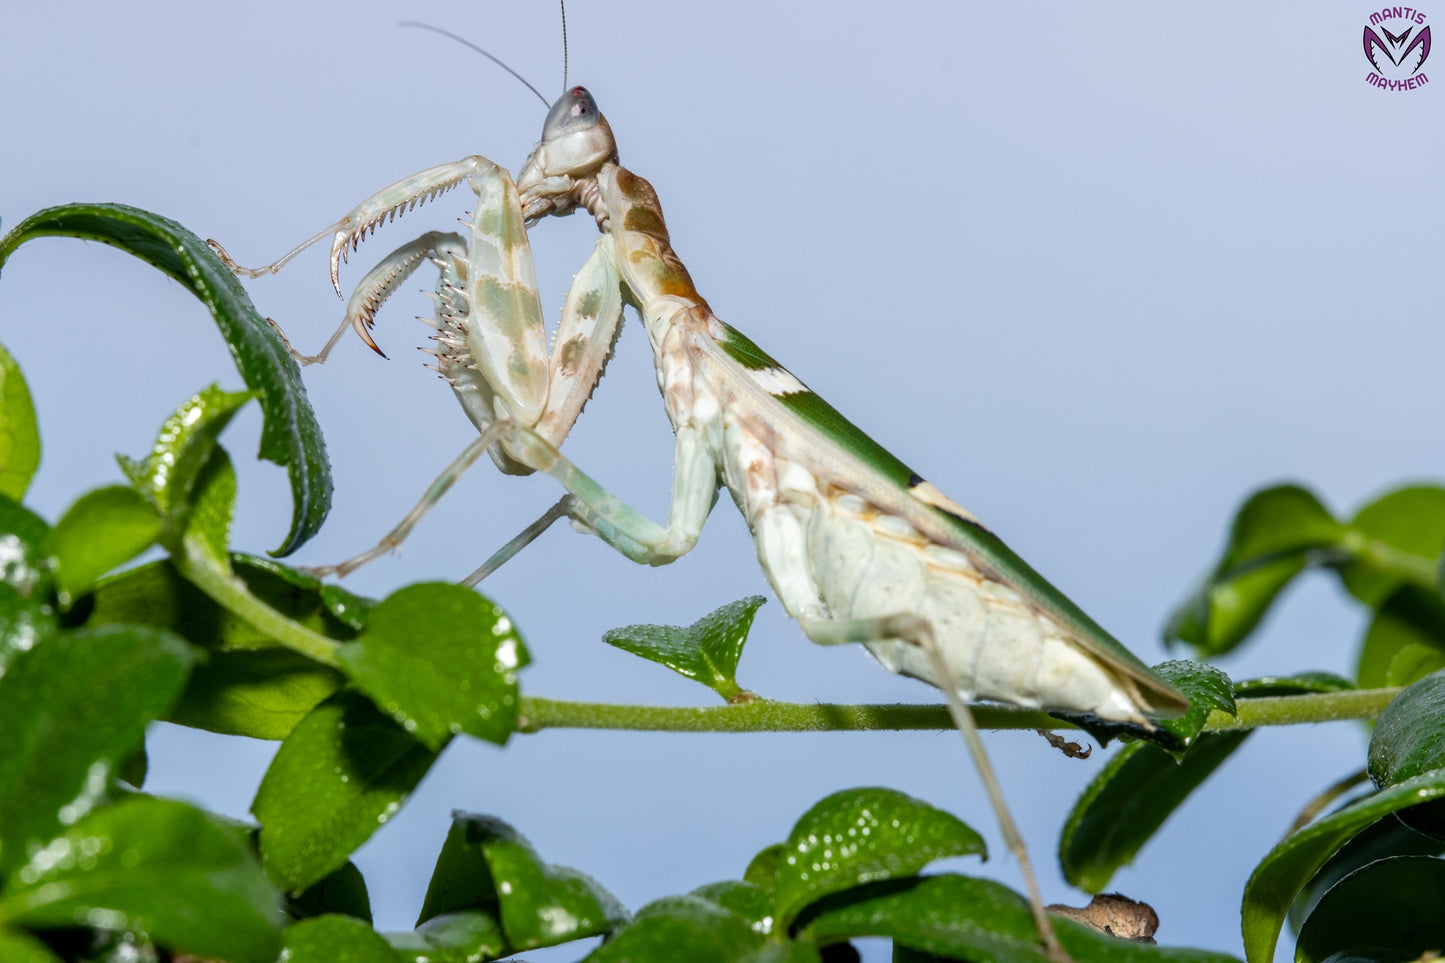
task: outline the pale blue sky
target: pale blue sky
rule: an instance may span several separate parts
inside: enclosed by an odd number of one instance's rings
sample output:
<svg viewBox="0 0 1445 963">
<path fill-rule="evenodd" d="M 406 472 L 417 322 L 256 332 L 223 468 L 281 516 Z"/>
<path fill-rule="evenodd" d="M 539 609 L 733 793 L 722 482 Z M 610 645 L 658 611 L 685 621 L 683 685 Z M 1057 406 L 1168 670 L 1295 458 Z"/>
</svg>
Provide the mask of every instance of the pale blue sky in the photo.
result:
<svg viewBox="0 0 1445 963">
<path fill-rule="evenodd" d="M 1254 486 L 1298 478 L 1343 512 L 1390 485 L 1440 475 L 1442 112 L 1439 89 L 1385 94 L 1364 83 L 1363 4 L 1064 5 L 578 3 L 571 8 L 571 81 L 591 88 L 618 135 L 623 160 L 657 186 L 679 252 L 715 309 L 998 533 L 1148 662 L 1160 659 L 1161 622 L 1217 552 L 1232 508 Z M 510 62 L 550 96 L 561 88 L 557 19 L 550 3 L 9 4 L 0 18 L 0 217 L 6 227 L 46 204 L 122 200 L 175 218 L 249 263 L 272 259 L 398 177 L 475 152 L 516 170 L 539 132 L 544 108 L 517 83 L 459 46 L 394 23 L 419 18 L 463 33 Z M 984 832 L 996 854 L 983 871 L 1018 884 L 964 750 L 952 734 L 702 737 L 548 732 L 507 748 L 454 744 L 401 814 L 360 853 L 382 928 L 410 926 L 453 807 L 510 819 L 551 859 L 590 872 L 629 905 L 731 876 L 823 794 L 852 785 L 889 784 L 956 812 Z M 0 338 L 26 367 L 47 445 L 32 501 L 52 518 L 82 489 L 118 479 L 112 451 L 142 452 L 163 416 L 204 383 L 241 384 L 203 308 L 157 272 L 102 246 L 43 239 L 20 250 L 0 278 Z M 523 688 L 541 696 L 695 704 L 708 693 L 599 643 L 603 630 L 630 622 L 689 622 L 720 603 L 766 589 L 744 527 L 725 498 L 693 555 L 666 569 L 637 568 L 594 540 L 557 529 L 485 585 L 522 627 L 535 658 Z M 1361 730 L 1341 725 L 1257 735 L 1111 886 L 1157 907 L 1163 942 L 1238 951 L 1238 897 L 1249 871 L 1315 790 L 1362 763 Z M 385 364 L 353 340 L 306 378 L 332 453 L 338 496 L 328 527 L 295 561 L 333 562 L 375 542 L 471 436 L 465 416 L 413 355 L 425 299 L 407 294 L 382 315 L 376 337 L 394 360 Z M 659 518 L 665 512 L 672 447 L 640 331 L 631 320 L 620 351 L 567 450 L 590 473 Z M 404 548 L 347 580 L 372 595 L 421 579 L 458 579 L 557 496 L 549 479 L 506 479 L 480 467 Z M 761 611 L 740 675 L 764 696 L 805 701 L 924 701 L 932 690 L 888 675 L 860 652 L 812 648 L 773 601 Z M 1058 825 L 1100 761 L 1068 762 L 1031 734 L 987 739 L 1053 900 L 1075 901 L 1053 868 Z M 1292 591 L 1257 649 L 1224 665 L 1236 677 L 1312 668 L 1349 672 L 1361 620 L 1323 577 Z M 272 747 L 160 728 L 152 734 L 153 786 L 242 816 Z M 249 289 L 301 346 L 319 345 L 341 316 L 319 250 Z M 243 483 L 235 546 L 258 553 L 280 542 L 290 513 L 282 471 L 252 462 L 259 421 L 252 411 L 227 432 Z M 553 310 L 591 246 L 591 222 L 573 218 L 535 231 L 545 304 Z M 448 197 L 365 245 L 362 264 L 463 210 Z"/>
</svg>

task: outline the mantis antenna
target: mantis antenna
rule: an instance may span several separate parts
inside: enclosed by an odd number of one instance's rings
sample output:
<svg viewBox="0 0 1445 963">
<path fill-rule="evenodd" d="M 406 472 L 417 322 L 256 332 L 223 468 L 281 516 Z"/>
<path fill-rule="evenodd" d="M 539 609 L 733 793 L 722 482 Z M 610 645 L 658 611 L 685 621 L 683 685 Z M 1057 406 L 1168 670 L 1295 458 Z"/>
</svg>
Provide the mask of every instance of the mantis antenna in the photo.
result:
<svg viewBox="0 0 1445 963">
<path fill-rule="evenodd" d="M 525 86 L 547 106 L 551 106 L 550 102 L 529 82 L 515 70 L 499 58 L 477 45 L 454 33 L 427 23 L 408 21 L 398 23 L 398 26 L 418 28 L 436 33 L 454 40 L 482 55 L 506 71 Z M 565 18 L 564 20 L 564 90 L 565 86 Z"/>
<path fill-rule="evenodd" d="M 564 66 L 562 90 L 568 90 L 568 55 L 565 4 L 565 0 L 559 0 L 559 4 L 561 9 L 561 21 L 563 54 Z"/>
</svg>

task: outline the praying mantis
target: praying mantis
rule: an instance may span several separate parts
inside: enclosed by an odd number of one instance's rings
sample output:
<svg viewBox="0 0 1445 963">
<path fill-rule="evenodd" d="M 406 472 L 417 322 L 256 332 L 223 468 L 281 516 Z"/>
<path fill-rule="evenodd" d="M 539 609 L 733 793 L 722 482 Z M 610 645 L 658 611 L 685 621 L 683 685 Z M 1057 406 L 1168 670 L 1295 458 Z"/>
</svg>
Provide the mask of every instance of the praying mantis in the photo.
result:
<svg viewBox="0 0 1445 963">
<path fill-rule="evenodd" d="M 571 87 L 551 106 L 539 141 L 516 178 L 480 154 L 427 169 L 375 193 L 343 218 L 265 268 L 242 268 L 214 245 L 235 273 L 255 277 L 277 271 L 303 249 L 329 236 L 331 280 L 340 294 L 339 265 L 379 224 L 463 184 L 477 198 L 463 233 L 430 231 L 395 250 L 364 276 L 351 297 L 341 326 L 314 361 L 321 362 L 349 327 L 380 354 L 370 332 L 377 309 L 421 265 L 436 266 L 434 368 L 448 382 L 479 433 L 396 528 L 372 549 L 318 573 L 343 575 L 397 546 L 460 475 L 486 452 L 505 473 L 547 473 L 567 491 L 555 505 L 466 580 L 477 583 L 562 517 L 640 564 L 665 565 L 693 549 L 720 490 L 726 489 L 750 526 L 761 565 L 778 598 L 809 639 L 822 645 L 861 644 L 885 667 L 942 689 L 1027 881 L 1041 940 L 1055 959 L 1065 958 L 1044 911 L 1025 848 L 1005 805 L 967 704 L 976 699 L 1079 712 L 1142 726 L 1183 712 L 1188 703 L 1012 551 L 975 517 L 860 431 L 749 338 L 717 317 L 673 248 L 656 192 L 647 181 L 621 164 L 613 132 L 586 88 Z M 666 523 L 656 522 L 612 494 L 559 451 L 603 373 L 628 305 L 641 317 L 653 354 L 663 405 L 675 434 L 672 500 Z M 550 352 L 527 234 L 544 220 L 580 210 L 594 218 L 600 235 L 569 290 Z"/>
</svg>

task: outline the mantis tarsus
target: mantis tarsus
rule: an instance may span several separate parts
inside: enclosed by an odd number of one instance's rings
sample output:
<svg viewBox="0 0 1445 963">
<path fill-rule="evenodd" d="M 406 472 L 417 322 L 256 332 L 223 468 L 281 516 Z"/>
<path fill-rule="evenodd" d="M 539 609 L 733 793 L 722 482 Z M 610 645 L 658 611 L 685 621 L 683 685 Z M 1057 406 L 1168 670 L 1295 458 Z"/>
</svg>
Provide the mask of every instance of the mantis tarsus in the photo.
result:
<svg viewBox="0 0 1445 963">
<path fill-rule="evenodd" d="M 431 232 L 396 250 L 365 276 L 348 304 L 345 321 L 317 361 L 350 325 L 375 349 L 369 331 L 376 308 L 424 261 L 441 271 L 435 298 L 436 364 L 480 432 L 405 519 L 374 548 L 325 571 L 343 575 L 399 544 L 423 514 L 484 451 L 509 473 L 546 472 L 568 491 L 555 507 L 490 559 L 468 582 L 479 580 L 564 516 L 637 562 L 664 564 L 691 550 L 722 486 L 727 489 L 753 531 L 760 562 L 783 606 L 818 644 L 861 643 L 888 669 L 932 683 L 944 692 L 1026 879 L 1041 938 L 1053 957 L 1064 956 L 1042 906 L 1023 843 L 1013 826 L 966 703 L 973 698 L 1076 711 L 1148 727 L 1151 719 L 1180 714 L 1188 703 L 1003 544 L 973 516 L 872 441 L 744 335 L 720 321 L 696 289 L 670 241 L 656 194 L 648 182 L 620 165 L 612 132 L 587 90 L 573 86 L 550 109 L 541 138 L 516 179 L 480 155 L 429 169 L 376 193 L 347 216 L 265 269 L 232 268 L 251 277 L 277 270 L 301 249 L 330 235 L 333 285 L 342 257 L 381 222 L 463 182 L 478 195 L 466 234 Z M 676 434 L 672 504 L 666 524 L 657 524 L 609 493 L 557 451 L 602 374 L 626 303 L 637 309 L 651 342 L 664 406 Z M 580 206 L 595 218 L 601 235 L 572 285 L 550 356 L 526 232 L 546 216 L 570 214 Z"/>
</svg>

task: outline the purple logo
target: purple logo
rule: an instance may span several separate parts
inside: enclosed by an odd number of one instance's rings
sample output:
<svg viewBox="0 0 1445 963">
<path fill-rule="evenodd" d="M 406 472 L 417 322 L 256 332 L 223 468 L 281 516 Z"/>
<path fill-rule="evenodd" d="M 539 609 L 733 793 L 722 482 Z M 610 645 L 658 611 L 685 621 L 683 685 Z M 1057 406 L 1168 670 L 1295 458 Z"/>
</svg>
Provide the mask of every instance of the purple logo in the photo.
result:
<svg viewBox="0 0 1445 963">
<path fill-rule="evenodd" d="M 1424 12 L 1412 7 L 1395 6 L 1383 8 L 1371 14 L 1363 32 L 1364 54 L 1372 69 L 1365 78 L 1368 83 L 1383 91 L 1402 91 L 1413 90 L 1428 83 L 1428 76 L 1422 71 L 1431 49 L 1431 27 L 1425 23 L 1427 18 Z"/>
</svg>

